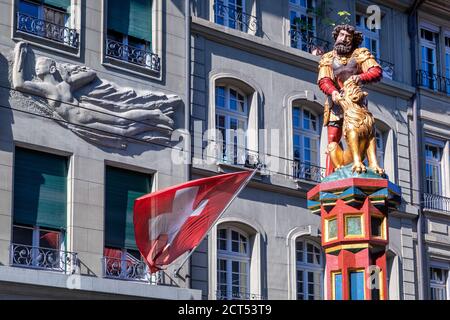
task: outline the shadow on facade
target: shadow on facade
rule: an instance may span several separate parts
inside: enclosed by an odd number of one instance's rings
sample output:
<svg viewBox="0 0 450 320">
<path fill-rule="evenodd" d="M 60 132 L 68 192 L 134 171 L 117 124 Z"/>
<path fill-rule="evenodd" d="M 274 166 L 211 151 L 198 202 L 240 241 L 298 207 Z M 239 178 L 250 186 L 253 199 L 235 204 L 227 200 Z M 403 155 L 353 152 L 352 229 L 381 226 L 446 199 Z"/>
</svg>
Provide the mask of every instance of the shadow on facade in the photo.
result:
<svg viewBox="0 0 450 320">
<path fill-rule="evenodd" d="M 11 94 L 11 89 L 10 91 L 11 83 L 9 77 L 11 67 L 6 57 L 0 52 L 0 151 L 11 152 L 13 147 L 12 144 L 5 143 L 5 141 L 12 141 L 12 125 L 14 122 L 13 114 L 11 108 L 10 102 Z"/>
</svg>

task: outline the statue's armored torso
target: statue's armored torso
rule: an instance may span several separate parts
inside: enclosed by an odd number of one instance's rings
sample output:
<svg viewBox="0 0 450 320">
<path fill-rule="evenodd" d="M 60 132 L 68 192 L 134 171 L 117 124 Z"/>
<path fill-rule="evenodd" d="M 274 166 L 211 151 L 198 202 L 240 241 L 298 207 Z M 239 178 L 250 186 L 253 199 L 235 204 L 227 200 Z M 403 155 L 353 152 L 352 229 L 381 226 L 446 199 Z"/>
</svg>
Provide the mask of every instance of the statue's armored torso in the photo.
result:
<svg viewBox="0 0 450 320">
<path fill-rule="evenodd" d="M 349 78 L 354 75 L 356 75 L 360 73 L 358 64 L 355 58 L 354 57 L 350 57 L 350 59 L 346 59 L 344 60 L 338 57 L 334 57 L 332 64 L 332 67 L 334 75 L 340 87 L 342 88 L 344 82 Z"/>
</svg>

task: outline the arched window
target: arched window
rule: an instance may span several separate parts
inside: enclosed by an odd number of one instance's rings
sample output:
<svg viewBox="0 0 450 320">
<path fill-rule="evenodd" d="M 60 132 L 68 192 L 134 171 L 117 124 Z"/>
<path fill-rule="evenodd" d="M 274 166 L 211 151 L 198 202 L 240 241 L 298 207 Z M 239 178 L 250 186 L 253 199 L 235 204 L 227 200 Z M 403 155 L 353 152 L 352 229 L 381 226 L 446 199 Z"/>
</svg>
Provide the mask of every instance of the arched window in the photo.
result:
<svg viewBox="0 0 450 320">
<path fill-rule="evenodd" d="M 315 242 L 300 237 L 296 242 L 296 282 L 297 300 L 319 300 L 323 299 L 323 257 L 321 248 Z"/>
<path fill-rule="evenodd" d="M 315 174 L 319 166 L 320 154 L 319 156 L 320 146 L 319 118 L 315 113 L 308 109 L 301 106 L 295 106 L 292 108 L 293 130 L 293 140 L 294 170 L 294 176 L 300 179 L 315 180 Z"/>
<path fill-rule="evenodd" d="M 224 161 L 233 164 L 245 164 L 246 156 L 247 137 L 248 117 L 247 97 L 242 91 L 235 87 L 222 85 L 215 86 L 216 128 L 221 134 L 217 137 L 218 146 L 221 146 L 219 157 Z"/>
<path fill-rule="evenodd" d="M 249 236 L 236 228 L 228 227 L 226 228 L 219 228 L 217 231 L 217 299 L 231 300 L 234 299 L 239 300 L 244 299 L 248 299 L 250 294 L 249 289 L 250 256 L 249 241 Z"/>
<path fill-rule="evenodd" d="M 384 159 L 385 151 L 385 134 L 381 131 L 378 129 L 377 128 L 375 133 L 376 137 L 376 141 L 377 155 L 377 160 L 380 167 L 384 168 L 384 163 L 385 163 Z"/>
</svg>

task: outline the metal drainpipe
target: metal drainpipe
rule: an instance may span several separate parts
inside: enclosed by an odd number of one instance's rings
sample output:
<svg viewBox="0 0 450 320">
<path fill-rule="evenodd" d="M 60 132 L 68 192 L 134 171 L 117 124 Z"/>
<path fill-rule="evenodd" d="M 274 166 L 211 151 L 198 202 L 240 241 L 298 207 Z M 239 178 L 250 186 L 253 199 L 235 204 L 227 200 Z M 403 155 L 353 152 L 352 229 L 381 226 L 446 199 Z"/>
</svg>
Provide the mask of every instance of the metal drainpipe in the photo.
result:
<svg viewBox="0 0 450 320">
<path fill-rule="evenodd" d="M 190 134 L 190 118 L 191 106 L 190 102 L 191 98 L 191 78 L 190 80 L 191 72 L 191 19 L 190 0 L 185 0 L 185 37 L 186 35 L 185 44 L 185 68 L 186 76 L 185 95 L 186 99 L 184 123 L 184 127 L 186 131 Z M 185 164 L 185 176 L 187 181 L 191 180 L 191 168 L 190 164 L 191 160 L 191 145 L 190 143 L 187 145 L 185 144 L 186 159 L 189 161 Z M 191 267 L 190 262 L 187 265 L 186 280 L 186 284 L 190 289 L 192 285 L 191 276 Z"/>
<path fill-rule="evenodd" d="M 418 215 L 416 228 L 417 232 L 417 269 L 418 291 L 419 299 L 421 300 L 425 299 L 425 295 L 424 266 L 423 231 L 422 198 L 423 191 L 422 174 L 422 149 L 420 125 L 420 97 L 417 85 L 417 70 L 416 72 L 417 46 L 418 27 L 417 20 L 417 12 L 424 0 L 416 0 L 411 8 L 408 19 L 408 30 L 411 43 L 410 52 L 411 50 L 411 63 L 412 83 L 416 89 L 416 91 L 412 99 L 413 113 L 413 127 L 415 138 L 415 142 L 416 158 L 414 164 L 414 169 L 417 174 L 417 192 L 418 196 L 414 202 L 419 205 Z"/>
</svg>

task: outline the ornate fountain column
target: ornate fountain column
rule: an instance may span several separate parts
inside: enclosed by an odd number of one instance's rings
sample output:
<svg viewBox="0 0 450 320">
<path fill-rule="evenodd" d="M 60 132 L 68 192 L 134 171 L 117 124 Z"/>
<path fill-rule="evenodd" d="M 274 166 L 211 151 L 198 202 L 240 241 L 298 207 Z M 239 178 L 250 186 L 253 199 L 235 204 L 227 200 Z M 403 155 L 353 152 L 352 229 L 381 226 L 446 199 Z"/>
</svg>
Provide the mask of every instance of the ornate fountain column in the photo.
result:
<svg viewBox="0 0 450 320">
<path fill-rule="evenodd" d="M 329 300 L 384 300 L 388 299 L 386 259 L 386 248 L 389 242 L 388 229 L 388 212 L 399 205 L 401 192 L 399 187 L 369 169 L 366 173 L 360 174 L 352 173 L 351 165 L 341 169 L 327 177 L 308 193 L 308 207 L 313 213 L 320 214 L 322 223 L 322 245 L 326 254 L 325 282 L 327 283 L 325 297 Z"/>
</svg>

